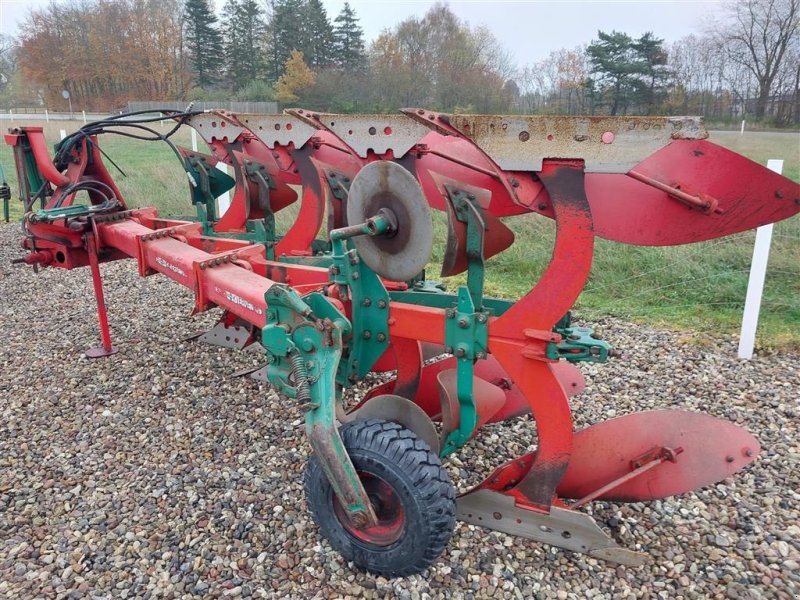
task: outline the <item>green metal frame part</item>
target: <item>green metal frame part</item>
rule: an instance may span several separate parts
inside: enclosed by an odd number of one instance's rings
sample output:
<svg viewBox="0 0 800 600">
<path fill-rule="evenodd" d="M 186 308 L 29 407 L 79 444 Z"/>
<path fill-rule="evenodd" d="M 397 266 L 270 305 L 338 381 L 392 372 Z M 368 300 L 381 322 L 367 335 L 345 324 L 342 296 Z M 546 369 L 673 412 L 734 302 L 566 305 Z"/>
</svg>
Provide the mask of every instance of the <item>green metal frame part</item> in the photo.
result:
<svg viewBox="0 0 800 600">
<path fill-rule="evenodd" d="M 337 385 L 336 376 L 343 349 L 343 336 L 353 331 L 349 321 L 321 294 L 315 293 L 302 298 L 292 289 L 277 283 L 266 292 L 267 312 L 267 324 L 262 331 L 262 342 L 267 352 L 267 371 L 269 379 L 281 392 L 303 403 L 307 435 L 321 465 L 339 500 L 354 522 L 374 522 L 374 513 L 355 469 L 349 457 L 336 427 L 336 403 L 340 401 L 341 386 Z"/>
<path fill-rule="evenodd" d="M 445 456 L 457 450 L 466 444 L 476 429 L 478 421 L 474 392 L 474 365 L 477 360 L 486 358 L 488 350 L 488 319 L 490 312 L 485 309 L 483 296 L 485 276 L 484 241 L 485 222 L 482 216 L 482 210 L 473 194 L 447 186 L 446 190 L 454 217 L 467 225 L 466 253 L 467 257 L 467 285 L 459 287 L 457 305 L 446 310 L 445 341 L 448 352 L 454 354 L 457 360 L 457 393 L 459 404 L 459 427 L 447 435 L 440 454 Z"/>
</svg>

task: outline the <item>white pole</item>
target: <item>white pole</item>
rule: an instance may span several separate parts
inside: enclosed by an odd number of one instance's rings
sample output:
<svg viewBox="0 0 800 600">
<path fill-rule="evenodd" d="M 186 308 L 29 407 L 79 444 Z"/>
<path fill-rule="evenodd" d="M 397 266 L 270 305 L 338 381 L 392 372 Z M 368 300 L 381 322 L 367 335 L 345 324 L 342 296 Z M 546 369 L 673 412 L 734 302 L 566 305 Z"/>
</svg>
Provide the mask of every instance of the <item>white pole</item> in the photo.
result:
<svg viewBox="0 0 800 600">
<path fill-rule="evenodd" d="M 63 140 L 65 139 L 66 135 L 66 130 L 62 129 L 60 129 L 60 139 Z"/>
<path fill-rule="evenodd" d="M 227 210 L 230 206 L 230 195 L 229 191 L 224 191 L 218 198 L 219 215 L 222 216 Z M 221 161 L 217 163 L 216 167 L 224 173 L 228 173 L 226 164 Z"/>
<path fill-rule="evenodd" d="M 740 359 L 752 359 L 755 344 L 756 333 L 771 243 L 773 224 L 769 224 L 757 228 L 743 316 L 738 353 Z M 780 174 L 783 169 L 784 160 L 774 159 L 769 159 L 767 165 L 769 169 Z"/>
<path fill-rule="evenodd" d="M 195 129 L 191 127 L 191 140 L 192 150 L 196 152 L 198 147 L 197 140 L 197 133 Z"/>
<path fill-rule="evenodd" d="M 13 112 L 10 108 L 9 110 L 10 120 L 11 121 L 13 122 Z"/>
<path fill-rule="evenodd" d="M 82 110 L 83 120 L 85 126 L 87 122 L 86 114 L 85 110 Z"/>
<path fill-rule="evenodd" d="M 747 122 L 743 119 L 741 123 L 740 135 L 743 135 L 745 128 L 745 122 Z"/>
<path fill-rule="evenodd" d="M 46 122 L 49 123 L 49 114 L 47 109 L 45 109 Z"/>
</svg>

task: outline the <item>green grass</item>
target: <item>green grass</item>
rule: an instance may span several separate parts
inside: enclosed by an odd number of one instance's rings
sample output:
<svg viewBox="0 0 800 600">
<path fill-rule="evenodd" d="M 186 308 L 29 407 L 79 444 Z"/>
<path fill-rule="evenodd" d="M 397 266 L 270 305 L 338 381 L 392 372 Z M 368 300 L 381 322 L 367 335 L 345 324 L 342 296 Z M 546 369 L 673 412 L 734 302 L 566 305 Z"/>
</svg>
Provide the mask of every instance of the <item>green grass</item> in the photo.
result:
<svg viewBox="0 0 800 600">
<path fill-rule="evenodd" d="M 736 334 L 740 325 L 754 237 L 753 231 L 711 241 L 679 247 L 642 247 L 622 245 L 598 239 L 591 277 L 577 304 L 578 314 L 589 319 L 610 315 L 653 325 L 719 334 Z M 116 136 L 105 136 L 101 146 L 128 175 L 122 178 L 109 163 L 109 168 L 130 206 L 155 206 L 164 214 L 186 214 L 192 212 L 188 200 L 188 182 L 172 152 L 165 144 L 136 142 Z M 773 348 L 800 348 L 800 228 L 800 217 L 776 224 L 763 300 L 759 332 L 759 346 Z M 506 220 L 517 236 L 516 243 L 504 253 L 491 259 L 487 271 L 487 294 L 516 299 L 530 290 L 549 260 L 555 229 L 550 220 L 529 215 Z M 770 158 L 784 158 L 784 175 L 800 182 L 800 137 L 797 133 L 757 132 L 720 131 L 712 132 L 711 140 L 763 164 Z M 16 194 L 16 184 L 10 150 L 4 144 L 0 149 L 0 160 Z M 288 227 L 297 209 L 293 206 L 278 215 L 278 229 Z M 437 274 L 442 259 L 443 243 L 436 243 L 430 275 Z M 446 230 L 443 214 L 436 214 L 435 225 L 437 239 L 443 242 Z M 49 140 L 54 143 L 63 124 L 51 124 L 45 128 Z M 189 131 L 181 131 L 175 138 L 180 145 L 190 146 Z M 19 202 L 12 201 L 15 219 L 20 216 Z M 452 286 L 464 281 L 462 276 L 447 281 Z"/>
</svg>

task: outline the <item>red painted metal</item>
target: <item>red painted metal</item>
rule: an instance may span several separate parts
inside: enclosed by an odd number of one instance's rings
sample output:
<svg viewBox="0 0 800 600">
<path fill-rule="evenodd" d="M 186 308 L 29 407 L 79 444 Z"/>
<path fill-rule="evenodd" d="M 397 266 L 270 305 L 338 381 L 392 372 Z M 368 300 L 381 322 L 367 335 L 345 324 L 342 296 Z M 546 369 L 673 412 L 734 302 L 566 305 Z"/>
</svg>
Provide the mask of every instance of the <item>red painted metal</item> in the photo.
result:
<svg viewBox="0 0 800 600">
<path fill-rule="evenodd" d="M 620 417 L 574 434 L 568 398 L 586 385 L 575 366 L 549 358 L 548 345 L 561 340 L 552 328 L 573 305 L 589 275 L 596 235 L 629 244 L 668 245 L 716 238 L 800 213 L 798 185 L 706 140 L 673 137 L 634 165 L 605 172 L 587 170 L 582 158 L 540 159 L 541 166 L 521 171 L 501 168 L 462 126 L 456 127 L 450 116 L 419 109 L 403 111 L 417 123 L 401 147 L 364 145 L 334 130 L 334 121 L 302 110 L 291 113 L 306 123 L 306 135 L 296 143 L 267 143 L 255 123 L 246 117 L 217 112 L 204 135 L 214 159 L 231 165 L 237 184 L 230 209 L 214 226 L 216 236 L 204 236 L 199 224 L 159 217 L 154 209 L 128 210 L 102 162 L 96 143 L 79 145 L 65 173 L 59 173 L 48 156 L 41 129 L 25 129 L 5 138 L 16 146 L 27 134 L 40 171 L 58 187 L 48 206 L 58 201 L 69 207 L 76 194 L 60 192 L 84 178 L 104 182 L 117 196 L 121 206 L 113 213 L 75 223 L 26 221 L 28 262 L 65 268 L 90 265 L 95 282 L 104 346 L 110 347 L 98 263 L 125 257 L 135 258 L 142 276 L 159 272 L 194 292 L 196 312 L 217 306 L 259 329 L 266 321 L 265 292 L 278 281 L 303 292 L 322 291 L 348 316 L 353 309 L 330 283 L 328 269 L 269 260 L 263 246 L 222 235 L 244 231 L 248 220 L 265 216 L 258 201 L 258 187 L 246 177 L 247 165 L 264 167 L 275 187 L 270 190 L 270 209 L 280 211 L 298 198 L 294 186 L 302 186 L 298 217 L 276 245 L 275 256 L 308 256 L 327 216 L 327 230 L 346 225 L 341 191 L 365 164 L 379 159 L 399 162 L 416 176 L 431 208 L 448 211 L 448 186 L 474 194 L 487 223 L 485 256 L 505 250 L 514 238 L 500 218 L 534 212 L 556 220 L 556 240 L 551 261 L 531 291 L 500 316 L 488 318 L 488 357 L 475 363 L 479 426 L 531 412 L 537 424 L 537 451 L 508 461 L 477 487 L 513 497 L 516 507 L 547 513 L 552 506 L 565 506 L 561 498 L 643 500 L 676 494 L 722 479 L 749 463 L 758 452 L 758 442 L 740 428 L 707 416 L 673 411 L 656 411 Z M 397 378 L 370 391 L 364 398 L 391 392 L 412 400 L 432 418 L 443 418 L 437 381 L 456 365 L 453 357 L 425 366 L 422 344 L 445 344 L 445 309 L 393 301 L 388 304 L 390 347 L 374 370 L 397 369 Z M 447 273 L 458 273 L 466 266 L 464 225 L 451 219 L 453 255 L 448 256 Z M 457 393 L 452 381 L 443 385 L 449 428 L 457 421 Z M 374 542 L 392 538 L 400 525 L 391 520 L 369 538 Z M 82 228 L 89 221 L 95 224 L 86 240 Z M 405 289 L 407 285 L 386 282 L 387 290 Z M 663 448 L 684 449 L 680 455 L 667 455 Z M 98 205 L 103 199 L 90 191 L 90 203 Z"/>
<path fill-rule="evenodd" d="M 681 494 L 726 478 L 753 461 L 760 451 L 759 443 L 749 432 L 734 424 L 705 414 L 671 410 L 658 410 L 630 414 L 596 424 L 575 434 L 572 458 L 568 469 L 558 487 L 558 495 L 568 498 L 580 498 L 629 473 L 636 468 L 632 461 L 655 447 L 684 448 L 683 452 L 672 462 L 666 462 L 655 468 L 600 495 L 601 499 L 616 501 L 643 501 Z"/>
<path fill-rule="evenodd" d="M 405 526 L 405 510 L 399 497 L 391 485 L 378 476 L 359 470 L 358 475 L 370 500 L 378 522 L 375 526 L 360 527 L 352 523 L 335 494 L 332 501 L 335 515 L 348 533 L 360 541 L 379 546 L 388 546 L 394 543 L 402 536 Z"/>
<path fill-rule="evenodd" d="M 683 452 L 683 448 L 680 447 L 675 449 L 667 448 L 659 448 L 645 454 L 644 457 L 632 460 L 632 470 L 574 502 L 570 507 L 574 510 L 592 501 L 602 497 L 606 494 L 620 487 L 627 482 L 640 476 L 668 460 L 672 462 L 676 462 L 677 456 Z"/>
<path fill-rule="evenodd" d="M 85 237 L 97 308 L 102 343 L 102 347 L 88 349 L 84 354 L 90 358 L 97 358 L 112 355 L 118 352 L 118 349 L 112 346 L 103 289 L 101 274 L 97 254 L 97 247 L 95 237 L 93 233 L 88 233 Z"/>
</svg>

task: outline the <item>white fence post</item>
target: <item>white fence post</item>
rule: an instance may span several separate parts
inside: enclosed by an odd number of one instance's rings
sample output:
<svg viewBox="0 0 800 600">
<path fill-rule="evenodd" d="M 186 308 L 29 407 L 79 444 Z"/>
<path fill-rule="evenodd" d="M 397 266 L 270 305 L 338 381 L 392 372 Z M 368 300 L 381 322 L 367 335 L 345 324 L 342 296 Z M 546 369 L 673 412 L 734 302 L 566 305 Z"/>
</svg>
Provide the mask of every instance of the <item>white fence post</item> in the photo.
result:
<svg viewBox="0 0 800 600">
<path fill-rule="evenodd" d="M 83 120 L 85 126 L 87 123 L 86 113 L 85 110 L 82 110 Z"/>
<path fill-rule="evenodd" d="M 741 135 L 743 135 L 745 128 L 745 122 L 747 122 L 743 119 L 741 122 L 740 136 Z"/>
<path fill-rule="evenodd" d="M 743 359 L 751 359 L 753 355 L 757 328 L 769 255 L 773 228 L 773 224 L 768 224 L 757 228 L 743 316 L 738 352 L 738 358 Z M 780 174 L 783 169 L 784 160 L 774 159 L 769 159 L 767 165 L 769 169 Z"/>
<path fill-rule="evenodd" d="M 63 140 L 65 139 L 66 135 L 66 130 L 62 129 L 60 129 L 60 139 Z"/>
<path fill-rule="evenodd" d="M 47 109 L 45 109 L 46 122 L 49 123 L 49 114 Z"/>
</svg>

